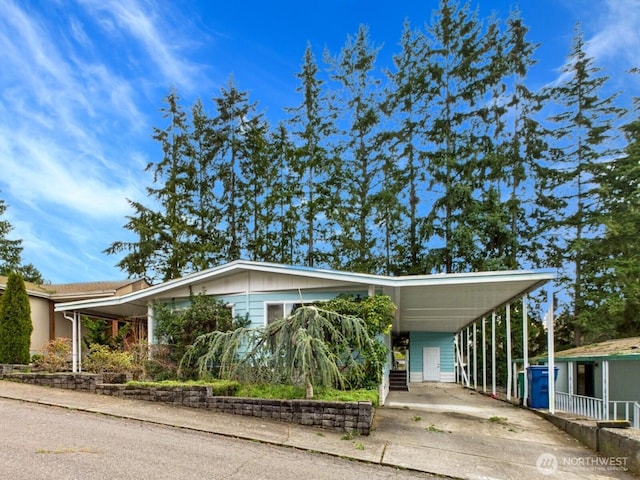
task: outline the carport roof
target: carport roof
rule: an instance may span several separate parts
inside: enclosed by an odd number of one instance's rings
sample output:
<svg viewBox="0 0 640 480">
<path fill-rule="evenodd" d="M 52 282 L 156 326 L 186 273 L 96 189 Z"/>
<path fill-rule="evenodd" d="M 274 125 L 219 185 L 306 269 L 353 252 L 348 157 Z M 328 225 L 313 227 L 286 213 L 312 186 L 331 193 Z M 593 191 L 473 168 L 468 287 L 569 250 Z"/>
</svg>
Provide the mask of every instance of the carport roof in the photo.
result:
<svg viewBox="0 0 640 480">
<path fill-rule="evenodd" d="M 377 287 L 386 291 L 392 291 L 399 308 L 400 323 L 394 330 L 425 330 L 426 325 L 432 331 L 456 331 L 507 303 L 543 285 L 555 277 L 553 272 L 545 270 L 483 272 L 449 274 L 417 275 L 395 277 L 257 262 L 238 260 L 233 262 L 121 296 L 56 304 L 56 311 L 78 311 L 82 313 L 122 318 L 143 317 L 147 315 L 147 305 L 156 299 L 170 297 L 172 292 L 190 286 L 195 288 L 215 278 L 220 278 L 245 271 L 255 271 L 327 280 L 356 286 L 360 288 Z"/>
</svg>

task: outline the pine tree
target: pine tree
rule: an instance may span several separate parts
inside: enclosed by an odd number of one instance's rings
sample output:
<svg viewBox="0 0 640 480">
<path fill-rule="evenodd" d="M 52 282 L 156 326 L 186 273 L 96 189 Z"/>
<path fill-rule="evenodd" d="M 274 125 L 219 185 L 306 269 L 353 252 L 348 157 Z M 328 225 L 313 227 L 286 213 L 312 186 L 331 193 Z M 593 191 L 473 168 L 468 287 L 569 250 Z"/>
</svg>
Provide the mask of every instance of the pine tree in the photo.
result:
<svg viewBox="0 0 640 480">
<path fill-rule="evenodd" d="M 380 242 L 371 226 L 376 214 L 375 196 L 380 190 L 382 182 L 381 158 L 378 154 L 379 148 L 379 110 L 380 100 L 379 81 L 372 76 L 380 47 L 371 44 L 368 29 L 361 25 L 355 37 L 349 36 L 340 53 L 333 58 L 327 51 L 324 58 L 330 69 L 331 79 L 338 84 L 335 107 L 340 113 L 336 122 L 337 134 L 335 157 L 340 159 L 334 170 L 330 184 L 337 190 L 334 194 L 339 200 L 330 213 L 330 218 L 336 225 L 336 232 L 333 237 L 333 266 L 355 271 L 375 273 L 380 267 Z"/>
<path fill-rule="evenodd" d="M 506 205 L 509 216 L 510 241 L 508 245 L 505 265 L 509 268 L 520 268 L 524 262 L 538 264 L 538 253 L 541 248 L 536 227 L 534 212 L 538 204 L 535 194 L 535 189 L 530 188 L 531 183 L 537 183 L 541 172 L 541 164 L 548 154 L 549 147 L 546 141 L 549 133 L 538 119 L 542 106 L 549 100 L 545 94 L 530 90 L 526 84 L 529 69 L 535 64 L 534 54 L 539 45 L 532 43 L 526 38 L 529 30 L 516 8 L 507 19 L 506 41 L 508 50 L 505 54 L 507 73 L 512 82 L 506 114 L 511 121 L 505 130 L 506 138 L 505 146 L 506 164 L 502 167 L 506 172 L 506 188 L 502 194 L 508 198 Z"/>
<path fill-rule="evenodd" d="M 0 298 L 0 363 L 17 364 L 28 364 L 30 360 L 30 352 L 31 334 L 33 329 L 29 299 L 24 282 L 20 274 L 11 272 L 8 277 L 6 289 Z"/>
<path fill-rule="evenodd" d="M 529 68 L 535 63 L 533 54 L 537 46 L 528 41 L 526 37 L 528 30 L 516 9 L 511 14 L 506 23 L 506 33 L 499 32 L 499 23 L 494 19 L 489 23 L 485 36 L 485 42 L 492 46 L 488 70 L 490 91 L 481 114 L 485 131 L 480 172 L 485 183 L 480 198 L 478 215 L 470 221 L 475 223 L 482 254 L 472 266 L 473 270 L 488 270 L 517 269 L 525 262 L 535 261 L 538 247 L 535 241 L 535 232 L 532 216 L 535 200 L 530 186 L 537 183 L 538 166 L 545 153 L 546 147 L 544 140 L 546 133 L 536 118 L 542 106 L 544 97 L 526 88 L 525 81 Z"/>
<path fill-rule="evenodd" d="M 612 157 L 607 161 L 599 164 L 600 168 L 596 175 L 598 188 L 598 200 L 597 211 L 604 226 L 604 233 L 590 240 L 586 246 L 589 261 L 585 263 L 583 273 L 593 279 L 584 289 L 583 294 L 591 314 L 589 327 L 598 341 L 614 337 L 640 336 L 640 247 L 637 241 L 640 236 L 640 121 L 636 109 L 636 118 L 622 127 L 627 140 L 627 144 L 622 155 Z M 640 105 L 640 100 L 636 99 L 636 103 Z"/>
<path fill-rule="evenodd" d="M 244 195 L 244 208 L 249 226 L 248 230 L 247 251 L 248 258 L 255 261 L 271 261 L 273 257 L 272 248 L 273 246 L 269 240 L 269 233 L 273 223 L 274 212 L 266 204 L 273 188 L 278 172 L 277 165 L 273 163 L 270 154 L 268 125 L 260 118 L 256 117 L 245 126 L 244 139 L 244 147 L 246 154 L 240 164 L 240 168 L 245 179 L 246 191 Z"/>
<path fill-rule="evenodd" d="M 264 260 L 291 265 L 302 263 L 302 255 L 301 234 L 297 231 L 301 223 L 300 200 L 303 194 L 298 176 L 293 170 L 294 159 L 296 155 L 296 150 L 289 138 L 289 134 L 284 124 L 280 123 L 276 129 L 271 135 L 268 145 L 269 151 L 269 161 L 273 168 L 273 182 L 266 196 L 264 207 L 271 214 L 271 220 L 265 240 L 269 248 Z"/>
<path fill-rule="evenodd" d="M 193 250 L 191 257 L 191 261 L 194 271 L 199 271 L 219 265 L 224 247 L 223 242 L 223 233 L 219 230 L 222 219 L 219 202 L 220 184 L 215 166 L 214 135 L 212 129 L 210 116 L 205 112 L 201 101 L 197 100 L 191 108 L 191 125 L 188 159 L 190 166 L 186 169 L 190 177 L 187 183 L 191 193 L 188 197 L 187 210 L 191 221 L 190 225 Z"/>
<path fill-rule="evenodd" d="M 395 70 L 386 72 L 392 83 L 392 88 L 387 92 L 383 110 L 388 118 L 389 129 L 385 132 L 384 141 L 390 163 L 385 166 L 387 170 L 395 167 L 397 174 L 395 181 L 389 184 L 385 191 L 397 191 L 398 208 L 391 208 L 390 213 L 394 212 L 396 218 L 388 221 L 396 221 L 401 232 L 394 249 L 398 258 L 394 269 L 396 274 L 416 274 L 425 273 L 424 256 L 425 241 L 420 211 L 425 209 L 426 180 L 425 176 L 428 146 L 424 140 L 428 126 L 430 102 L 434 95 L 428 78 L 425 37 L 422 31 L 412 29 L 407 20 L 404 25 L 400 43 L 401 51 L 393 56 Z M 393 174 L 387 174 L 384 178 L 393 178 Z M 389 248 L 389 242 L 385 242 L 387 252 Z"/>
<path fill-rule="evenodd" d="M 301 83 L 296 91 L 302 95 L 302 101 L 298 107 L 285 109 L 291 116 L 289 123 L 292 137 L 297 145 L 292 158 L 291 169 L 298 177 L 299 193 L 297 198 L 300 221 L 300 247 L 305 252 L 304 265 L 311 267 L 327 262 L 327 253 L 321 246 L 327 242 L 329 234 L 326 219 L 327 213 L 330 208 L 332 194 L 327 182 L 331 166 L 325 139 L 333 134 L 332 123 L 333 114 L 328 110 L 328 100 L 323 91 L 324 83 L 320 78 L 317 64 L 311 46 L 307 45 L 303 58 L 302 70 L 295 75 Z"/>
<path fill-rule="evenodd" d="M 549 212 L 548 222 L 544 227 L 556 233 L 557 242 L 547 244 L 547 261 L 552 265 L 562 268 L 563 274 L 560 282 L 572 295 L 573 308 L 570 312 L 574 329 L 574 342 L 577 347 L 583 342 L 583 334 L 589 341 L 592 328 L 590 314 L 585 301 L 585 287 L 594 281 L 585 270 L 585 265 L 593 260 L 585 256 L 587 243 L 602 230 L 601 220 L 597 212 L 598 196 L 597 174 L 602 167 L 601 163 L 616 154 L 611 147 L 615 133 L 614 125 L 624 111 L 613 104 L 616 95 L 602 96 L 601 92 L 609 77 L 600 74 L 601 69 L 595 66 L 593 59 L 586 54 L 582 32 L 577 27 L 572 49 L 563 71 L 566 79 L 552 90 L 552 94 L 563 110 L 550 118 L 555 125 L 556 139 L 556 153 L 553 182 L 550 186 L 555 197 L 563 202 L 559 209 Z"/>
<path fill-rule="evenodd" d="M 128 252 L 118 264 L 120 268 L 128 272 L 129 276 L 143 276 L 148 279 L 165 281 L 179 277 L 194 270 L 190 264 L 192 253 L 188 208 L 192 196 L 193 185 L 189 184 L 191 163 L 189 159 L 189 127 L 186 114 L 180 103 L 180 97 L 173 89 L 164 100 L 167 105 L 160 110 L 169 123 L 165 130 L 154 128 L 153 138 L 160 143 L 164 157 L 156 163 L 150 162 L 145 169 L 153 173 L 153 183 L 158 186 L 146 187 L 148 195 L 156 202 L 159 209 L 155 210 L 138 202 L 129 201 L 135 212 L 125 227 L 139 237 L 135 242 L 116 241 L 104 251 L 109 254 Z"/>
<path fill-rule="evenodd" d="M 431 103 L 432 113 L 431 124 L 425 140 L 434 145 L 430 151 L 428 164 L 429 189 L 435 196 L 425 223 L 425 231 L 429 240 L 428 269 L 448 273 L 469 270 L 482 253 L 477 241 L 477 227 L 469 221 L 479 216 L 480 209 L 478 193 L 484 186 L 484 175 L 480 175 L 482 155 L 484 99 L 493 82 L 491 67 L 491 45 L 483 35 L 483 26 L 467 3 L 460 8 L 448 0 L 442 0 L 428 33 L 428 44 L 429 80 L 436 91 Z"/>
<path fill-rule="evenodd" d="M 226 86 L 221 88 L 220 96 L 213 98 L 217 114 L 210 120 L 213 131 L 216 170 L 221 183 L 220 209 L 222 217 L 221 228 L 225 230 L 222 261 L 231 261 L 241 258 L 247 252 L 248 224 L 245 219 L 253 213 L 247 211 L 246 196 L 247 192 L 247 181 L 242 171 L 251 161 L 247 146 L 247 133 L 251 132 L 259 118 L 255 116 L 256 104 L 249 102 L 247 92 L 240 91 L 231 77 Z"/>
</svg>

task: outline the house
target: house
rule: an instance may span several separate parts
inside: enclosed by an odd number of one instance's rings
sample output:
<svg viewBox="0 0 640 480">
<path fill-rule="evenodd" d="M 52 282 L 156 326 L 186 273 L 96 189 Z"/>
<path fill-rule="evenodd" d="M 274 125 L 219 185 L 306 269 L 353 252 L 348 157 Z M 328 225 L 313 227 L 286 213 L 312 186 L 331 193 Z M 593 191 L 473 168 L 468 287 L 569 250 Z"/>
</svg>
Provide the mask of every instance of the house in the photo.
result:
<svg viewBox="0 0 640 480">
<path fill-rule="evenodd" d="M 502 306 L 518 299 L 554 278 L 552 273 L 544 271 L 511 271 L 402 276 L 394 277 L 239 260 L 227 264 L 126 294 L 99 298 L 81 299 L 55 304 L 55 311 L 73 319 L 73 325 L 78 327 L 80 315 L 139 320 L 145 318 L 149 343 L 155 343 L 153 311 L 155 302 L 183 302 L 188 300 L 190 290 L 196 293 L 203 291 L 225 302 L 235 315 L 248 316 L 253 326 L 264 326 L 269 319 L 288 314 L 296 304 L 328 300 L 342 294 L 362 295 L 387 294 L 397 307 L 391 335 L 384 340 L 394 355 L 390 355 L 381 391 L 383 401 L 388 391 L 392 366 L 397 366 L 401 382 L 456 382 L 455 336 L 477 320 L 483 318 Z M 79 335 L 75 334 L 74 339 L 74 371 L 77 366 Z"/>
<path fill-rule="evenodd" d="M 607 341 L 556 352 L 554 357 L 558 370 L 555 401 L 558 410 L 574 413 L 601 420 L 625 419 L 630 421 L 636 428 L 640 428 L 640 336 Z"/>
<path fill-rule="evenodd" d="M 55 312 L 55 304 L 81 300 L 115 297 L 138 291 L 150 285 L 144 280 L 126 280 L 118 281 L 60 284 L 49 284 L 39 285 L 25 281 L 25 286 L 29 299 L 33 329 L 31 337 L 31 353 L 42 352 L 46 344 L 51 340 L 63 337 L 72 338 L 72 322 L 65 318 L 64 312 Z M 8 278 L 0 275 L 0 295 L 4 292 Z M 110 317 L 112 332 L 116 333 L 118 328 L 118 320 Z M 146 316 L 145 318 L 145 331 L 146 329 Z M 134 320 L 129 318 L 129 322 Z"/>
</svg>

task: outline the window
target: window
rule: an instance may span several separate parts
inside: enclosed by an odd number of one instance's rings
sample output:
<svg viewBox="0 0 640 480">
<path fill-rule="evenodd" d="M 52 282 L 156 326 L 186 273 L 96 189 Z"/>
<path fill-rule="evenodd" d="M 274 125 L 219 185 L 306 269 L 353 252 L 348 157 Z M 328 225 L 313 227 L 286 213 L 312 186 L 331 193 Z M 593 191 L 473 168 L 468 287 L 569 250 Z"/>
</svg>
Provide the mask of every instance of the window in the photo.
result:
<svg viewBox="0 0 640 480">
<path fill-rule="evenodd" d="M 276 303 L 265 303 L 265 317 L 266 321 L 265 324 L 267 325 L 276 320 L 281 319 L 291 314 L 296 308 L 298 304 L 286 302 L 278 302 Z"/>
</svg>

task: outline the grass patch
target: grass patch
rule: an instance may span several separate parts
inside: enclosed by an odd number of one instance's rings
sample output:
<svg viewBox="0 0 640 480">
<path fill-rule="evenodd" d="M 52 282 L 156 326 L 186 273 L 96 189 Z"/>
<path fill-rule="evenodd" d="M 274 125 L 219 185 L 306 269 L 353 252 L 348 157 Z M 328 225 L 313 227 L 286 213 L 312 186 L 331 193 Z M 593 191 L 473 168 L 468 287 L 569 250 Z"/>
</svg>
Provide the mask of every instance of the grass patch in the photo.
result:
<svg viewBox="0 0 640 480">
<path fill-rule="evenodd" d="M 358 432 L 350 431 L 352 432 L 348 432 L 341 436 L 340 440 L 351 440 L 360 435 L 359 434 Z"/>
<path fill-rule="evenodd" d="M 356 450 L 363 450 L 365 449 L 364 445 L 360 442 L 353 442 L 353 444 Z"/>
<path fill-rule="evenodd" d="M 240 384 L 236 381 L 222 380 L 190 380 L 186 381 L 168 380 L 155 382 L 133 381 L 127 382 L 126 385 L 133 388 L 181 388 L 195 386 L 210 386 L 212 390 L 212 395 L 225 396 L 235 396 L 240 388 Z"/>
<path fill-rule="evenodd" d="M 301 387 L 297 387 L 289 385 L 257 385 L 247 384 L 241 386 L 237 395 L 242 397 L 278 399 L 304 399 L 305 395 L 305 389 Z M 346 402 L 370 401 L 374 406 L 378 406 L 378 395 L 377 391 L 364 389 L 345 391 L 334 389 L 328 389 L 317 388 L 314 393 L 314 400 Z"/>
<path fill-rule="evenodd" d="M 427 427 L 426 428 L 427 431 L 431 432 L 435 432 L 439 433 L 443 432 L 443 430 L 439 428 L 432 424 Z"/>
<path fill-rule="evenodd" d="M 508 419 L 506 417 L 493 416 L 489 418 L 489 421 L 493 423 L 496 423 L 504 425 L 507 424 Z"/>
<path fill-rule="evenodd" d="M 417 415 L 413 417 L 413 421 L 417 422 L 421 420 L 421 417 Z"/>
</svg>

